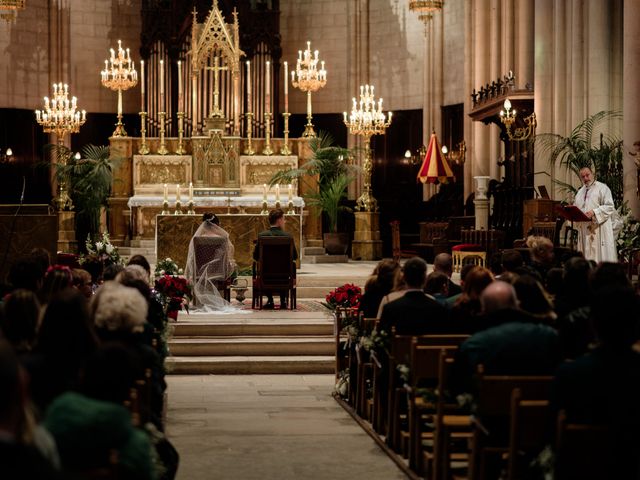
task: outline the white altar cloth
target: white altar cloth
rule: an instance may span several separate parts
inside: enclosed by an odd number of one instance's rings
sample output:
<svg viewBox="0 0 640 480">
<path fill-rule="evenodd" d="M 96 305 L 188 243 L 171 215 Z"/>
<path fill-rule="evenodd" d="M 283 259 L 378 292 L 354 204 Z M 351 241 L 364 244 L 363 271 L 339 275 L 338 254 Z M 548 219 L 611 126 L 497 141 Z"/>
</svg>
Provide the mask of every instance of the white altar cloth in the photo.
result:
<svg viewBox="0 0 640 480">
<path fill-rule="evenodd" d="M 193 196 L 194 207 L 202 206 L 209 207 L 257 207 L 261 208 L 264 200 L 263 195 L 243 195 L 241 196 L 213 196 L 209 197 L 201 196 Z M 164 201 L 163 196 L 134 195 L 130 197 L 127 204 L 129 208 L 140 207 L 145 207 L 162 206 Z M 294 207 L 299 208 L 305 206 L 303 197 L 293 196 L 292 200 Z M 280 200 L 281 208 L 286 209 L 288 205 L 288 197 L 286 193 L 280 196 Z M 275 204 L 275 195 L 267 195 L 267 200 L 268 208 L 274 208 Z M 188 197 L 183 195 L 181 199 L 184 208 L 188 203 Z M 170 206 L 175 204 L 175 196 L 169 196 L 168 200 Z"/>
</svg>

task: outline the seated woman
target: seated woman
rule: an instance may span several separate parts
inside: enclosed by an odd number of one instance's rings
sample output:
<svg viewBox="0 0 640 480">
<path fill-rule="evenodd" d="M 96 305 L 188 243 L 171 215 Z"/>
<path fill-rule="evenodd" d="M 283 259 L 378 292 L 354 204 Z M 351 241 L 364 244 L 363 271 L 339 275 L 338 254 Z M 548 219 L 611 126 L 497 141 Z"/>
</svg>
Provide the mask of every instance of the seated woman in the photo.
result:
<svg viewBox="0 0 640 480">
<path fill-rule="evenodd" d="M 219 284 L 231 281 L 237 275 L 234 257 L 234 248 L 229 238 L 229 234 L 219 225 L 219 220 L 214 213 L 205 213 L 201 224 L 190 241 L 185 272 L 185 277 L 191 282 L 197 308 L 209 312 L 224 313 L 238 311 L 230 303 L 223 298 L 217 288 Z M 217 238 L 220 241 L 209 244 L 197 240 L 204 237 Z"/>
</svg>

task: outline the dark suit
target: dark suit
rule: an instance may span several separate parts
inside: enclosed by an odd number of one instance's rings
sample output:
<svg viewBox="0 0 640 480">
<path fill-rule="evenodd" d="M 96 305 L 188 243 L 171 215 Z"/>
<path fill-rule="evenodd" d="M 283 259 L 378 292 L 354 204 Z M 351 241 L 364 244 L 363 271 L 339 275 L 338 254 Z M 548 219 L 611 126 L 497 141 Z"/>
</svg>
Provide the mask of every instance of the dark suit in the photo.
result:
<svg viewBox="0 0 640 480">
<path fill-rule="evenodd" d="M 447 311 L 440 303 L 424 294 L 423 292 L 417 290 L 407 292 L 404 296 L 385 305 L 382 311 L 379 328 L 390 334 L 392 327 L 396 327 L 396 333 L 400 335 L 417 335 L 446 333 L 447 325 Z"/>
<path fill-rule="evenodd" d="M 287 237 L 293 237 L 290 233 L 283 230 L 280 227 L 272 226 L 268 229 L 258 233 L 258 237 L 282 236 Z M 255 261 L 259 261 L 259 251 L 257 241 L 253 253 L 253 258 Z M 280 292 L 280 301 L 281 305 L 286 304 L 286 292 Z M 297 260 L 298 255 L 294 242 L 293 251 L 293 261 Z M 273 304 L 273 298 L 270 293 L 266 295 L 269 303 Z"/>
<path fill-rule="evenodd" d="M 462 288 L 458 285 L 449 279 L 448 282 L 448 298 L 458 295 L 462 293 Z"/>
</svg>

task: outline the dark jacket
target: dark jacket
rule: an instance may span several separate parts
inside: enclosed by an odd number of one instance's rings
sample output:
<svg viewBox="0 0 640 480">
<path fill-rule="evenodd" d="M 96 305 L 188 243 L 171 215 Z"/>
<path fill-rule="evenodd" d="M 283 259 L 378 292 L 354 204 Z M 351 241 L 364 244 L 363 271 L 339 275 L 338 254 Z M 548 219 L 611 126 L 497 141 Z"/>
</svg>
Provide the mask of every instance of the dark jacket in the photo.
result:
<svg viewBox="0 0 640 480">
<path fill-rule="evenodd" d="M 258 237 L 278 236 L 293 237 L 289 232 L 285 231 L 278 227 L 270 227 L 269 229 L 258 233 Z M 259 258 L 259 253 L 257 241 L 253 253 L 253 259 L 257 261 Z M 298 256 L 297 250 L 294 242 L 293 255 L 293 260 L 297 260 Z"/>
<path fill-rule="evenodd" d="M 392 327 L 396 326 L 396 333 L 400 335 L 418 335 L 447 333 L 447 310 L 439 303 L 420 291 L 408 291 L 404 296 L 389 303 L 384 306 L 381 316 L 379 329 L 391 333 Z"/>
</svg>

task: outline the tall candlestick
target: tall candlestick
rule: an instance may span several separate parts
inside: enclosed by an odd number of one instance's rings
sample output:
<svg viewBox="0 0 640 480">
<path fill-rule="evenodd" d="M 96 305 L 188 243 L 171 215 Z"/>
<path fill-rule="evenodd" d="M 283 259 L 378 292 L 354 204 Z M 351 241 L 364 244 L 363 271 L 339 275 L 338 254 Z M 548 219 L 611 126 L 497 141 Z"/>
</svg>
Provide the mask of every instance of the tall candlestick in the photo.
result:
<svg viewBox="0 0 640 480">
<path fill-rule="evenodd" d="M 189 184 L 189 201 L 192 202 L 193 198 L 193 184 L 191 181 Z"/>
<path fill-rule="evenodd" d="M 164 187 L 164 201 L 168 201 L 168 186 L 165 182 Z"/>
<path fill-rule="evenodd" d="M 292 200 L 292 184 L 288 184 L 288 201 L 291 202 Z"/>
<path fill-rule="evenodd" d="M 279 202 L 280 198 L 280 185 L 278 184 L 276 184 L 275 191 L 275 198 L 276 202 Z"/>
<path fill-rule="evenodd" d="M 178 83 L 178 111 L 184 111 L 183 104 L 183 91 L 181 62 L 180 59 L 177 63 Z"/>
<path fill-rule="evenodd" d="M 263 201 L 266 201 L 267 199 L 267 185 L 265 184 L 263 184 Z"/>
<path fill-rule="evenodd" d="M 284 111 L 288 113 L 288 64 L 285 60 L 284 65 Z"/>
<path fill-rule="evenodd" d="M 270 88 L 270 61 L 266 61 L 265 80 L 265 111 L 266 113 L 270 113 L 270 103 L 271 99 Z"/>
<path fill-rule="evenodd" d="M 160 111 L 165 111 L 164 108 L 164 61 L 160 59 L 159 77 L 160 75 Z"/>
<path fill-rule="evenodd" d="M 145 112 L 145 77 L 144 60 L 141 60 L 140 64 L 141 66 L 141 112 Z"/>
<path fill-rule="evenodd" d="M 247 80 L 246 78 L 247 86 L 247 113 L 251 113 L 252 111 L 252 101 L 251 78 L 251 72 L 250 61 L 246 61 L 246 74 Z"/>
<path fill-rule="evenodd" d="M 176 202 L 179 202 L 181 198 L 180 191 L 180 184 L 176 184 Z"/>
</svg>

